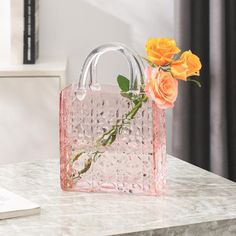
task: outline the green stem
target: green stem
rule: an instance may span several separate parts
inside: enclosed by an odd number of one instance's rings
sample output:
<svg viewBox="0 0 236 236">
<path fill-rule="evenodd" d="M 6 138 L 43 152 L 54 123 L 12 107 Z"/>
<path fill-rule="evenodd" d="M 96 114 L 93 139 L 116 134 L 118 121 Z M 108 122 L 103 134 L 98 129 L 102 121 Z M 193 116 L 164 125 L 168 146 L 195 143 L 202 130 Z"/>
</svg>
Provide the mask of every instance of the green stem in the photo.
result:
<svg viewBox="0 0 236 236">
<path fill-rule="evenodd" d="M 130 124 L 130 122 L 135 116 L 139 110 L 142 106 L 142 103 L 147 101 L 147 97 L 141 97 L 129 112 L 121 119 L 117 120 L 116 124 L 112 126 L 112 128 L 104 133 L 96 142 L 96 149 L 98 149 L 102 146 L 108 146 L 112 144 L 116 140 L 117 136 L 117 135 L 122 133 L 122 131 L 126 125 Z M 93 152 L 89 158 L 85 161 L 84 166 L 81 170 L 78 171 L 76 175 L 72 175 L 74 180 L 80 178 L 82 174 L 86 173 L 91 167 L 92 166 L 92 162 L 94 162 L 100 157 L 103 152 L 96 150 L 98 151 Z M 79 160 L 81 157 L 85 152 L 81 151 L 72 159 L 72 163 Z"/>
</svg>

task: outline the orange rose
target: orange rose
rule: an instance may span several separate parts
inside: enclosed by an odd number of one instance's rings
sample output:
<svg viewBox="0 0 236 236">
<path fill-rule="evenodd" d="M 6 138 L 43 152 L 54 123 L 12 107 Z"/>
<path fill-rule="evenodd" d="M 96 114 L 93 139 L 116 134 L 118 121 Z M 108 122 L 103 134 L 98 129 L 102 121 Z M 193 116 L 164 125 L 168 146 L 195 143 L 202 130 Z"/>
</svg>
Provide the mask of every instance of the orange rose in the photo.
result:
<svg viewBox="0 0 236 236">
<path fill-rule="evenodd" d="M 195 75 L 195 76 L 199 76 L 199 72 L 202 66 L 199 58 L 189 50 L 190 51 L 185 51 L 178 60 L 172 62 L 171 65 L 171 72 L 174 78 L 176 79 L 185 80 L 186 82 L 187 78 L 187 77 Z"/>
<path fill-rule="evenodd" d="M 185 62 L 188 68 L 187 71 L 187 77 L 190 76 L 199 76 L 200 74 L 199 72 L 202 66 L 200 61 L 199 57 L 192 53 L 190 49 L 189 51 L 185 51 L 181 56 L 180 59 L 183 59 Z"/>
<path fill-rule="evenodd" d="M 171 67 L 171 72 L 174 78 L 177 79 L 183 80 L 186 81 L 187 79 L 188 66 L 187 65 L 184 58 L 181 58 L 177 60 L 172 62 Z"/>
<path fill-rule="evenodd" d="M 160 70 L 160 72 L 157 68 L 153 69 L 149 66 L 148 66 L 146 70 L 146 82 L 145 91 L 146 95 L 154 101 L 156 102 L 157 106 L 161 109 L 165 109 L 171 107 L 173 107 L 173 105 L 176 100 L 178 93 L 178 81 L 172 77 L 171 73 Z"/>
<path fill-rule="evenodd" d="M 176 45 L 176 44 L 175 40 L 167 38 L 152 38 L 148 40 L 146 44 L 146 51 L 148 60 L 149 60 L 154 64 L 160 66 L 165 65 L 171 62 L 174 55 L 180 52 L 180 50 Z"/>
</svg>

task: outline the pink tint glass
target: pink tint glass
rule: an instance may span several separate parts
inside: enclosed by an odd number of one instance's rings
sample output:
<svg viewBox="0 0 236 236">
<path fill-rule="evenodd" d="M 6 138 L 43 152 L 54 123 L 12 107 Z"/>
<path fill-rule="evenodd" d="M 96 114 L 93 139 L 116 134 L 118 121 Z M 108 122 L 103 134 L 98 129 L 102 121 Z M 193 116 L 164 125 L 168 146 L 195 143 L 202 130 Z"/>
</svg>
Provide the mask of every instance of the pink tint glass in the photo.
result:
<svg viewBox="0 0 236 236">
<path fill-rule="evenodd" d="M 84 155 L 76 162 L 73 165 L 70 160 L 81 150 L 88 152 L 94 148 L 96 139 L 103 134 L 106 130 L 110 129 L 114 123 L 131 109 L 132 103 L 127 99 L 122 97 L 119 92 L 109 87 L 104 88 L 100 91 L 95 92 L 89 91 L 83 102 L 76 99 L 75 92 L 72 85 L 62 90 L 60 97 L 60 170 L 61 186 L 63 190 L 70 191 L 93 192 L 109 192 L 124 193 L 146 195 L 159 195 L 162 191 L 165 184 L 166 166 L 166 140 L 165 111 L 158 109 L 154 102 L 149 101 L 142 106 L 129 126 L 120 134 L 115 142 L 110 146 L 105 148 L 105 152 L 102 155 L 80 179 L 73 180 L 73 174 L 83 167 L 87 157 Z"/>
</svg>

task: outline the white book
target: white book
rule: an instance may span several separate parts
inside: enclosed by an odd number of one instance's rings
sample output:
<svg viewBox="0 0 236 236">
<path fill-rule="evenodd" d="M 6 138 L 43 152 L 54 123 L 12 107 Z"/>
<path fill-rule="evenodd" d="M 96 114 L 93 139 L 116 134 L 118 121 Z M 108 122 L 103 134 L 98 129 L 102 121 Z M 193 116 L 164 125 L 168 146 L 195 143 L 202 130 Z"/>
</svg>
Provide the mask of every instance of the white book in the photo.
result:
<svg viewBox="0 0 236 236">
<path fill-rule="evenodd" d="M 14 64 L 23 64 L 24 41 L 24 0 L 11 0 L 11 63 Z"/>
<path fill-rule="evenodd" d="M 20 196 L 0 187 L 0 220 L 10 218 L 33 215 L 35 214 L 39 214 L 40 212 L 40 206 Z"/>
</svg>

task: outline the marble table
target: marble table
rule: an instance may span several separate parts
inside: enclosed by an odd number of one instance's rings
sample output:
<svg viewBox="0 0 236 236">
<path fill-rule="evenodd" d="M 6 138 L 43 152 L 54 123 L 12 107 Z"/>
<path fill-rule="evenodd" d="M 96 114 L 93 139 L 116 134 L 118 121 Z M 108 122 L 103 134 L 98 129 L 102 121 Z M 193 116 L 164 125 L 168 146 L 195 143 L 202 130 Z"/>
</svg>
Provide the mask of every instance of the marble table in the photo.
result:
<svg viewBox="0 0 236 236">
<path fill-rule="evenodd" d="M 119 235 L 145 235 L 149 236 L 160 235 L 236 235 L 236 184 L 230 181 L 170 156 L 168 158 L 168 171 L 167 186 L 164 195 L 160 197 L 148 197 L 107 194 L 83 193 L 65 192 L 61 191 L 59 184 L 59 161 L 55 160 L 42 161 L 29 163 L 23 163 L 4 165 L 0 165 L 0 186 L 23 196 L 36 203 L 40 204 L 42 209 L 40 215 L 19 218 L 0 221 L 0 235 L 15 236 L 19 235 L 26 236 L 36 235 L 43 236 Z"/>
</svg>

